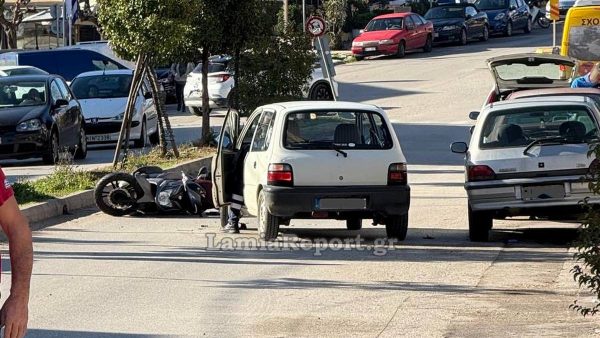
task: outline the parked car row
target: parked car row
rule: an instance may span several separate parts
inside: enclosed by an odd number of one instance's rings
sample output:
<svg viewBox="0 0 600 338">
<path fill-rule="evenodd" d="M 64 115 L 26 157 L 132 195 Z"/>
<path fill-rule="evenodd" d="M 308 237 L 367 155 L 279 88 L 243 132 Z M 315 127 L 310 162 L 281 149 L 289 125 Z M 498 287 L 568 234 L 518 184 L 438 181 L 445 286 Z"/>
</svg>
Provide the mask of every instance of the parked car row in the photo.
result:
<svg viewBox="0 0 600 338">
<path fill-rule="evenodd" d="M 487 41 L 491 34 L 500 34 L 511 37 L 516 31 L 521 30 L 525 33 L 531 33 L 534 21 L 529 6 L 524 0 L 477 0 L 474 4 L 468 3 L 448 3 L 440 4 L 430 9 L 423 17 L 415 13 L 395 13 L 378 16 L 371 20 L 359 36 L 355 38 L 352 44 L 352 53 L 358 61 L 368 56 L 385 55 L 395 55 L 402 58 L 408 50 L 420 50 L 431 52 L 434 43 L 453 42 L 464 46 L 471 40 Z"/>
</svg>

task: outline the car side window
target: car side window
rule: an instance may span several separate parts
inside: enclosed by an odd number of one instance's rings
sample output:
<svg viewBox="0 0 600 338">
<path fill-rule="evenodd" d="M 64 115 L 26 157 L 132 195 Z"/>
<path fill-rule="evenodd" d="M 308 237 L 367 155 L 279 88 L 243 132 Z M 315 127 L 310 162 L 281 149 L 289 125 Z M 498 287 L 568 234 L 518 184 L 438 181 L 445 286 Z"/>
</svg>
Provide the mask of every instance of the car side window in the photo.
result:
<svg viewBox="0 0 600 338">
<path fill-rule="evenodd" d="M 57 86 L 56 80 L 54 81 L 52 81 L 50 88 L 52 98 L 53 102 L 55 102 L 60 99 L 64 99 L 64 98 L 60 90 L 58 84 Z"/>
<path fill-rule="evenodd" d="M 72 98 L 71 92 L 68 88 L 68 87 L 63 80 L 58 80 L 54 81 L 56 82 L 60 91 L 62 95 L 66 100 L 71 101 L 73 97 Z"/>
<path fill-rule="evenodd" d="M 477 15 L 477 11 L 472 7 L 466 7 L 466 14 L 471 16 L 472 17 L 476 16 Z"/>
<path fill-rule="evenodd" d="M 251 144 L 258 125 L 261 115 L 262 114 L 258 113 L 254 116 L 250 116 L 252 117 L 248 120 L 249 126 L 244 135 L 243 134 L 242 146 Z"/>
<path fill-rule="evenodd" d="M 517 1 L 515 0 L 510 0 L 510 6 L 511 8 L 515 8 L 519 7 L 517 5 Z"/>
<path fill-rule="evenodd" d="M 405 25 L 406 29 L 410 30 L 414 30 L 415 29 L 415 25 L 411 17 L 409 16 L 405 18 Z"/>
<path fill-rule="evenodd" d="M 268 149 L 271 137 L 274 120 L 275 113 L 272 111 L 264 111 L 257 126 L 254 138 L 252 144 L 251 151 L 265 151 Z"/>
</svg>

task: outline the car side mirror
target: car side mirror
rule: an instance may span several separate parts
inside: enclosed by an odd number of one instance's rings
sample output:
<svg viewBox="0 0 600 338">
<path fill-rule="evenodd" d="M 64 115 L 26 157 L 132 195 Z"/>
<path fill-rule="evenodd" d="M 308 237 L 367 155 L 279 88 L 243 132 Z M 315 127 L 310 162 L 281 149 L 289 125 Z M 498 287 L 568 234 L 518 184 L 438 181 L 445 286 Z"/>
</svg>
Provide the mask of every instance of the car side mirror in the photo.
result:
<svg viewBox="0 0 600 338">
<path fill-rule="evenodd" d="M 53 108 L 59 108 L 64 107 L 69 105 L 69 101 L 68 101 L 64 99 L 60 99 L 56 100 L 53 106 Z"/>
<path fill-rule="evenodd" d="M 475 129 L 475 126 L 471 126 L 469 129 L 470 134 L 472 135 Z"/>
<path fill-rule="evenodd" d="M 464 142 L 455 142 L 453 143 L 452 143 L 450 148 L 453 153 L 462 154 L 466 154 L 468 150 L 468 145 Z"/>
<path fill-rule="evenodd" d="M 359 32 L 359 34 L 363 34 L 365 31 L 365 29 L 361 29 Z"/>
<path fill-rule="evenodd" d="M 153 94 L 151 92 L 148 92 L 144 93 L 144 97 L 147 101 L 148 100 L 153 98 Z"/>
<path fill-rule="evenodd" d="M 469 113 L 469 119 L 474 120 L 474 121 L 478 119 L 478 117 L 480 114 L 480 112 L 476 111 L 474 111 Z"/>
</svg>

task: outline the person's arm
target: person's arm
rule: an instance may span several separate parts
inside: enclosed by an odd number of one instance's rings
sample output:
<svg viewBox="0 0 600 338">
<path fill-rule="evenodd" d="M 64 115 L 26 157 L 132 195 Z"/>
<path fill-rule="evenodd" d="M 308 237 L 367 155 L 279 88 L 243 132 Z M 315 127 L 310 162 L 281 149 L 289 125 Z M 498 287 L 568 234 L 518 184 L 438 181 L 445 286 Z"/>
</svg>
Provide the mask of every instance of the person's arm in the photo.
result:
<svg viewBox="0 0 600 338">
<path fill-rule="evenodd" d="M 27 329 L 29 296 L 30 290 L 30 283 L 33 261 L 32 237 L 27 219 L 23 216 L 11 191 L 11 195 L 0 207 L 0 224 L 9 241 L 9 250 L 11 262 L 11 271 L 12 281 L 10 294 L 0 311 L 0 325 L 5 326 L 5 333 L 4 337 L 19 338 L 24 337 Z M 2 178 L 0 190 L 4 189 L 4 193 L 8 189 L 5 185 Z"/>
</svg>

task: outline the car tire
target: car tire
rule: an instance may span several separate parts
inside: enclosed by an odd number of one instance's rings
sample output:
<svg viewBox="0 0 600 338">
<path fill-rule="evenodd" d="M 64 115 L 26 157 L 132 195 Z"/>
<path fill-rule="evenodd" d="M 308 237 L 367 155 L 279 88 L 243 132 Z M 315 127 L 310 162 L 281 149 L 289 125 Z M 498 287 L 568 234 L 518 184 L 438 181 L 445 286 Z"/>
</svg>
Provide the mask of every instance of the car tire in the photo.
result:
<svg viewBox="0 0 600 338">
<path fill-rule="evenodd" d="M 528 34 L 531 33 L 533 24 L 532 17 L 528 18 L 528 21 L 525 27 L 524 28 L 524 33 Z"/>
<path fill-rule="evenodd" d="M 433 47 L 433 40 L 431 35 L 428 35 L 427 38 L 426 42 L 423 49 L 425 53 L 429 53 L 432 51 Z"/>
<path fill-rule="evenodd" d="M 354 57 L 356 61 L 360 61 L 364 60 L 364 57 L 362 56 L 354 56 Z"/>
<path fill-rule="evenodd" d="M 145 117 L 144 117 L 142 121 L 140 132 L 140 138 L 134 141 L 134 147 L 137 148 L 145 148 L 147 144 L 148 137 L 147 132 L 147 125 Z"/>
<path fill-rule="evenodd" d="M 358 218 L 352 218 L 347 220 L 346 219 L 346 224 L 347 230 L 354 231 L 361 230 L 362 228 L 362 219 Z"/>
<path fill-rule="evenodd" d="M 202 116 L 202 109 L 201 109 L 197 107 L 188 107 L 189 111 L 192 115 L 198 116 Z"/>
<path fill-rule="evenodd" d="M 513 34 L 513 26 L 512 21 L 509 21 L 505 30 L 504 35 L 507 37 L 511 37 Z"/>
<path fill-rule="evenodd" d="M 400 41 L 400 42 L 398 45 L 398 50 L 396 55 L 398 58 L 402 58 L 405 56 L 406 52 L 406 46 L 404 41 Z"/>
<path fill-rule="evenodd" d="M 46 153 L 44 153 L 42 158 L 44 163 L 46 164 L 53 165 L 59 162 L 59 144 L 58 135 L 56 131 L 53 131 L 50 138 L 49 147 Z"/>
<path fill-rule="evenodd" d="M 154 146 L 158 145 L 160 142 L 160 137 L 158 129 L 155 133 L 150 134 L 148 138 L 151 145 Z"/>
<path fill-rule="evenodd" d="M 484 30 L 481 38 L 479 40 L 484 42 L 489 40 L 489 28 L 486 24 L 484 27 Z"/>
<path fill-rule="evenodd" d="M 468 36 L 467 31 L 464 27 L 461 31 L 460 40 L 459 39 L 459 44 L 463 46 L 468 44 Z"/>
<path fill-rule="evenodd" d="M 258 215 L 258 230 L 260 239 L 267 241 L 272 241 L 278 237 L 279 229 L 279 218 L 269 213 L 268 209 L 267 209 L 264 191 L 259 192 L 258 205 L 259 210 Z"/>
<path fill-rule="evenodd" d="M 321 82 L 314 85 L 311 91 L 310 99 L 316 101 L 332 101 L 334 100 L 332 92 L 330 86 L 325 83 Z"/>
<path fill-rule="evenodd" d="M 385 223 L 386 227 L 386 233 L 388 238 L 397 240 L 402 241 L 406 239 L 408 228 L 408 214 L 397 216 L 391 216 L 387 218 Z"/>
<path fill-rule="evenodd" d="M 77 160 L 82 160 L 86 158 L 88 150 L 87 145 L 87 138 L 84 126 L 82 125 L 80 129 L 80 132 L 78 144 L 75 150 L 74 157 Z"/>
<path fill-rule="evenodd" d="M 469 205 L 468 211 L 469 233 L 469 237 L 470 241 L 475 242 L 485 242 L 489 241 L 489 233 L 493 226 L 493 218 L 491 213 L 485 212 L 477 212 L 472 210 Z"/>
</svg>

